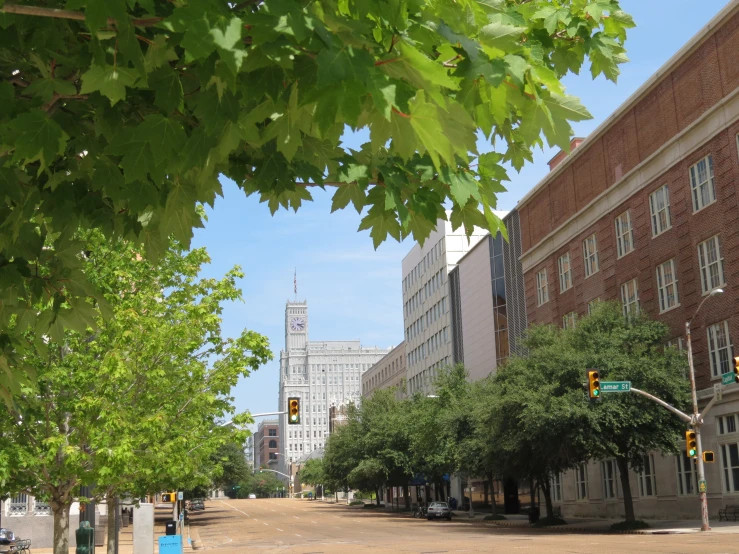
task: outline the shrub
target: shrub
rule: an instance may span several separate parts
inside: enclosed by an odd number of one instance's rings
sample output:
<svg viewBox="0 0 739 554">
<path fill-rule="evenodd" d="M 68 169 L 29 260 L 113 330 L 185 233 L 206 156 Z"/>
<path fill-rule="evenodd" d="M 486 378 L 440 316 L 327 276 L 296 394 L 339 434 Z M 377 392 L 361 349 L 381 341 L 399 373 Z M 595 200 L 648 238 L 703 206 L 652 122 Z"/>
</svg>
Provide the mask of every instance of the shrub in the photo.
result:
<svg viewBox="0 0 739 554">
<path fill-rule="evenodd" d="M 538 520 L 534 525 L 534 527 L 543 527 L 561 525 L 566 525 L 567 523 L 566 521 L 560 518 L 556 517 L 549 518 L 545 517 Z"/>
<path fill-rule="evenodd" d="M 650 528 L 649 524 L 642 520 L 636 520 L 634 521 L 624 521 L 613 524 L 610 528 L 611 531 L 618 531 L 635 530 L 646 529 Z"/>
<path fill-rule="evenodd" d="M 485 516 L 484 521 L 506 520 L 505 516 L 498 514 L 492 514 Z"/>
</svg>

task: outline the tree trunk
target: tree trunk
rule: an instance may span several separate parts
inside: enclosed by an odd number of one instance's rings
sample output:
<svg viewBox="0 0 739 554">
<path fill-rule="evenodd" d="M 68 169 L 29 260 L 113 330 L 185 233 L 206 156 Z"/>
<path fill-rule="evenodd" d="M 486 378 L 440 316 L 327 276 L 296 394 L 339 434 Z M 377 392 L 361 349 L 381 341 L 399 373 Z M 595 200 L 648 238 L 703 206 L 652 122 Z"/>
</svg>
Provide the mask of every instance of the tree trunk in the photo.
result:
<svg viewBox="0 0 739 554">
<path fill-rule="evenodd" d="M 70 502 L 66 502 L 58 500 L 52 499 L 50 503 L 52 509 L 54 520 L 53 545 L 53 554 L 69 554 L 69 530 L 70 522 L 69 518 L 70 508 Z"/>
<path fill-rule="evenodd" d="M 544 494 L 545 500 L 547 518 L 553 518 L 553 506 L 551 496 L 551 483 L 547 478 L 539 483 L 539 485 Z"/>
<path fill-rule="evenodd" d="M 497 505 L 496 500 L 494 483 L 493 476 L 492 472 L 488 472 L 488 480 L 490 484 L 492 514 L 496 516 L 497 510 Z"/>
<path fill-rule="evenodd" d="M 533 477 L 529 479 L 530 491 L 530 509 L 533 509 L 535 505 L 535 498 L 534 481 Z"/>
<path fill-rule="evenodd" d="M 483 506 L 488 508 L 489 504 L 489 484 L 486 479 L 483 483 L 484 491 L 484 495 Z"/>
<path fill-rule="evenodd" d="M 406 509 L 410 510 L 411 506 L 410 497 L 410 490 L 408 485 L 407 484 L 403 486 L 405 505 Z"/>
<path fill-rule="evenodd" d="M 107 519 L 107 545 L 106 554 L 115 554 L 115 523 L 117 508 L 116 499 L 108 495 L 107 500 L 107 510 L 108 514 Z"/>
<path fill-rule="evenodd" d="M 620 458 L 619 456 L 616 460 L 621 478 L 625 512 L 625 521 L 635 521 L 635 516 L 632 496 L 630 486 L 630 480 L 628 462 L 626 458 Z"/>
<path fill-rule="evenodd" d="M 379 506 L 380 506 L 380 502 L 382 493 L 382 488 L 380 487 L 377 488 L 376 497 L 376 505 Z"/>
</svg>

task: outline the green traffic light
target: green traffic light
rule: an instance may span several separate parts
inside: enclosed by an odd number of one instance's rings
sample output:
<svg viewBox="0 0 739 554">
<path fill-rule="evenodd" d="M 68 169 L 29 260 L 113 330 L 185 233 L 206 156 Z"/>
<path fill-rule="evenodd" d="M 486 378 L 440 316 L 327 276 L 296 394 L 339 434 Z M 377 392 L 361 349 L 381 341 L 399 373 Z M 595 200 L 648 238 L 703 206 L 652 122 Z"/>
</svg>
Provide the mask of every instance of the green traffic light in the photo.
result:
<svg viewBox="0 0 739 554">
<path fill-rule="evenodd" d="M 600 390 L 598 389 L 594 389 L 593 392 L 593 396 L 599 396 L 600 392 Z"/>
<path fill-rule="evenodd" d="M 694 456 L 696 456 L 697 452 L 695 449 L 690 449 L 690 451 L 689 452 L 691 457 Z"/>
<path fill-rule="evenodd" d="M 292 415 L 291 418 L 292 421 L 296 421 L 297 420 L 297 416 L 296 415 Z"/>
</svg>

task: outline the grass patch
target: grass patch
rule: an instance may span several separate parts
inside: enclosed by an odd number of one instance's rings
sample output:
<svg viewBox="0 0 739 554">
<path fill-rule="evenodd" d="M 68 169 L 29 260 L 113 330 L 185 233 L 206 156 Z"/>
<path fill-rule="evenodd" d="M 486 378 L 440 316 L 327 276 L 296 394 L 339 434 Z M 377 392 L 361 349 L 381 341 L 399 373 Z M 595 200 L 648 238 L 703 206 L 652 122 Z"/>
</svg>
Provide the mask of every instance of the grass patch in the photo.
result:
<svg viewBox="0 0 739 554">
<path fill-rule="evenodd" d="M 372 503 L 370 504 L 364 504 L 364 508 L 367 509 L 375 509 L 381 507 L 383 507 Z"/>
<path fill-rule="evenodd" d="M 550 517 L 545 517 L 540 519 L 535 523 L 533 525 L 538 528 L 543 527 L 562 525 L 566 525 L 567 523 L 566 521 L 560 518 L 556 517 L 548 518 Z"/>
<path fill-rule="evenodd" d="M 358 506 L 362 505 L 362 507 L 365 503 L 361 500 L 353 500 L 348 504 L 351 506 Z"/>
<path fill-rule="evenodd" d="M 506 519 L 503 515 L 497 514 L 492 514 L 485 516 L 484 521 L 489 521 L 506 520 Z"/>
<path fill-rule="evenodd" d="M 650 528 L 649 524 L 642 520 L 636 520 L 634 521 L 624 521 L 613 524 L 610 528 L 611 531 L 620 531 L 637 530 L 646 529 Z"/>
</svg>

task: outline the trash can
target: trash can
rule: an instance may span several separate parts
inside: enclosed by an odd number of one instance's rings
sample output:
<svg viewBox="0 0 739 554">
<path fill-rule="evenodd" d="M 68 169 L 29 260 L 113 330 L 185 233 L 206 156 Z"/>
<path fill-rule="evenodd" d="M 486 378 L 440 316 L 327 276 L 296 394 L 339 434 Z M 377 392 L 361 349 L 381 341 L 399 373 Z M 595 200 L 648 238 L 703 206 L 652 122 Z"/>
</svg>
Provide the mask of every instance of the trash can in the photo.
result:
<svg viewBox="0 0 739 554">
<path fill-rule="evenodd" d="M 89 526 L 89 522 L 83 521 L 75 532 L 76 546 L 75 554 L 94 554 L 95 550 L 94 529 Z"/>
<path fill-rule="evenodd" d="M 529 509 L 529 522 L 533 524 L 534 523 L 535 523 L 539 520 L 540 516 L 540 509 L 538 506 L 534 506 Z"/>
<path fill-rule="evenodd" d="M 167 521 L 165 529 L 166 529 L 166 535 L 168 536 L 177 534 L 177 523 L 176 519 L 171 521 Z"/>
</svg>

